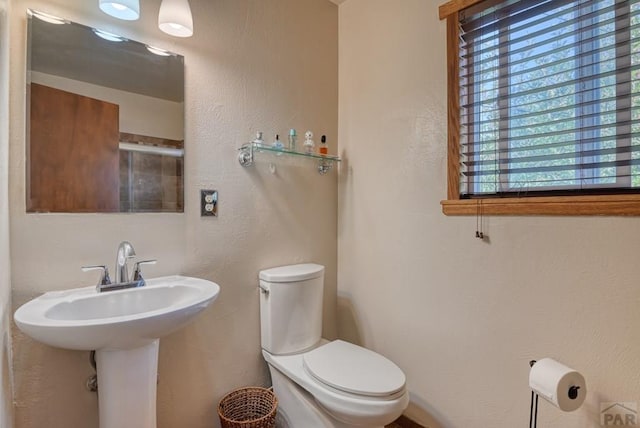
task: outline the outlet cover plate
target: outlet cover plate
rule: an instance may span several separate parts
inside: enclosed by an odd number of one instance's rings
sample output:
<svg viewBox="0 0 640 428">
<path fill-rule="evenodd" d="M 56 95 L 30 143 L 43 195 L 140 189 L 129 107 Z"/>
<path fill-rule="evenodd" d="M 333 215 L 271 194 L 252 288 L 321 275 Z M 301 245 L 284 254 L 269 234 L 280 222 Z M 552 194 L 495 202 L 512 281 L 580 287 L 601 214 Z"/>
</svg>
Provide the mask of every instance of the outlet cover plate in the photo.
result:
<svg viewBox="0 0 640 428">
<path fill-rule="evenodd" d="M 201 210 L 201 217 L 209 216 L 213 216 L 217 217 L 218 192 L 215 190 L 201 190 L 200 194 Z"/>
</svg>

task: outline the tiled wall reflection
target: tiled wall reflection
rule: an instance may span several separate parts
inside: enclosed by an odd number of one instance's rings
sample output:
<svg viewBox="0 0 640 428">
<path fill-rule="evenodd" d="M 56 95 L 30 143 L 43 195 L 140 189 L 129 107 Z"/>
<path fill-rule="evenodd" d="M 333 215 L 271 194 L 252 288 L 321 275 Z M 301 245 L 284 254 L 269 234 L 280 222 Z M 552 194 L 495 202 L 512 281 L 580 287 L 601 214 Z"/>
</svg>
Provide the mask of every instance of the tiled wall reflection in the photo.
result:
<svg viewBox="0 0 640 428">
<path fill-rule="evenodd" d="M 184 211 L 183 192 L 183 158 L 174 157 L 155 154 L 121 151 L 120 156 L 120 212 L 180 212 Z"/>
</svg>

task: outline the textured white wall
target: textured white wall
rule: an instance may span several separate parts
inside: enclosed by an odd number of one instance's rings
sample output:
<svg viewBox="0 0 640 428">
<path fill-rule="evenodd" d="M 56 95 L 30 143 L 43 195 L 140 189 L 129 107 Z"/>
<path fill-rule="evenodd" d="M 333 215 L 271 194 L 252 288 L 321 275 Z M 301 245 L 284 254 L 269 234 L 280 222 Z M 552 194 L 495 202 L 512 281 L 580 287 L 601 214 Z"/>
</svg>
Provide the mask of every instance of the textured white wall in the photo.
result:
<svg viewBox="0 0 640 428">
<path fill-rule="evenodd" d="M 8 166 L 9 144 L 9 17 L 10 10 L 8 0 L 0 0 L 0 428 L 12 428 L 13 424 L 11 377 L 11 345 L 10 334 L 11 298 L 9 228 Z"/>
<path fill-rule="evenodd" d="M 485 228 L 491 243 L 483 243 L 474 238 L 476 219 L 472 217 L 444 217 L 438 202 L 446 196 L 446 98 L 445 23 L 437 20 L 439 0 L 350 0 L 340 5 L 339 108 L 340 149 L 346 160 L 339 178 L 339 334 L 386 354 L 405 370 L 413 399 L 408 415 L 433 428 L 509 428 L 525 426 L 529 411 L 528 360 L 549 355 L 583 372 L 589 387 L 588 399 L 580 410 L 568 415 L 542 402 L 539 426 L 550 428 L 599 428 L 600 401 L 640 401 L 640 344 L 638 340 L 640 290 L 637 265 L 640 246 L 640 218 L 487 217 Z"/>
<path fill-rule="evenodd" d="M 160 341 L 158 428 L 201 428 L 218 426 L 215 405 L 226 391 L 249 384 L 267 384 L 268 374 L 260 353 L 257 275 L 260 269 L 284 264 L 312 261 L 326 265 L 325 336 L 335 336 L 337 201 L 337 174 L 317 175 L 313 161 L 280 159 L 276 174 L 269 174 L 268 162 L 260 160 L 254 168 L 239 167 L 236 148 L 262 130 L 271 140 L 275 133 L 285 134 L 290 127 L 327 135 L 330 143 L 337 141 L 337 6 L 323 0 L 191 0 L 195 29 L 195 37 L 183 40 L 164 35 L 156 27 L 159 0 L 141 0 L 142 19 L 136 22 L 117 21 L 99 12 L 96 2 L 81 0 L 14 0 L 11 15 L 11 166 L 10 177 L 13 290 L 15 306 L 44 291 L 92 284 L 97 275 L 80 273 L 79 267 L 93 262 L 113 263 L 118 241 L 131 240 L 140 257 L 159 258 L 159 264 L 148 269 L 149 276 L 179 273 L 218 281 L 222 295 L 195 323 Z M 25 187 L 24 126 L 26 6 L 39 9 L 185 55 L 186 89 L 185 142 L 185 214 L 113 214 L 109 215 L 25 214 Z M 97 396 L 84 390 L 85 379 L 92 373 L 86 353 L 61 350 L 40 345 L 14 330 L 16 428 L 97 427 Z M 219 218 L 199 217 L 199 191 L 202 187 L 219 190 Z"/>
</svg>

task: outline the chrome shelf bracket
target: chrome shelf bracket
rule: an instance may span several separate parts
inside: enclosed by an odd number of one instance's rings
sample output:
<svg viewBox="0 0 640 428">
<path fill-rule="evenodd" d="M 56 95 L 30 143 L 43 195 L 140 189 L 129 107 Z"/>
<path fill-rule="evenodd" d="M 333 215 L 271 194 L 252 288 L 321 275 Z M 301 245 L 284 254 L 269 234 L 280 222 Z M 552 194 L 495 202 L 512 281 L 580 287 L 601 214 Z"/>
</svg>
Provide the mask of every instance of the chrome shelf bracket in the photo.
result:
<svg viewBox="0 0 640 428">
<path fill-rule="evenodd" d="M 238 149 L 239 151 L 238 156 L 238 160 L 241 166 L 246 167 L 251 166 L 254 161 L 254 143 L 248 143 L 243 145 Z"/>
</svg>

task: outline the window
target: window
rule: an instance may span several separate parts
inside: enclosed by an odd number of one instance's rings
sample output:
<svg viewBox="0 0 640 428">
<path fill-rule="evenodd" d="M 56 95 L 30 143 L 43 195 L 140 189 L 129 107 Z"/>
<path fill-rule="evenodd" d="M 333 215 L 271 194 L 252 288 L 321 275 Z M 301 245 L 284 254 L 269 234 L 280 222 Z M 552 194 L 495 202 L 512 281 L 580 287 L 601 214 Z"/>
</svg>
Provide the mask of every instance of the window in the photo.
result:
<svg viewBox="0 0 640 428">
<path fill-rule="evenodd" d="M 449 111 L 449 169 L 448 200 L 442 202 L 446 214 L 474 214 L 480 199 L 486 214 L 640 214 L 640 0 L 454 0 L 440 7 L 441 17 L 448 17 Z"/>
</svg>

